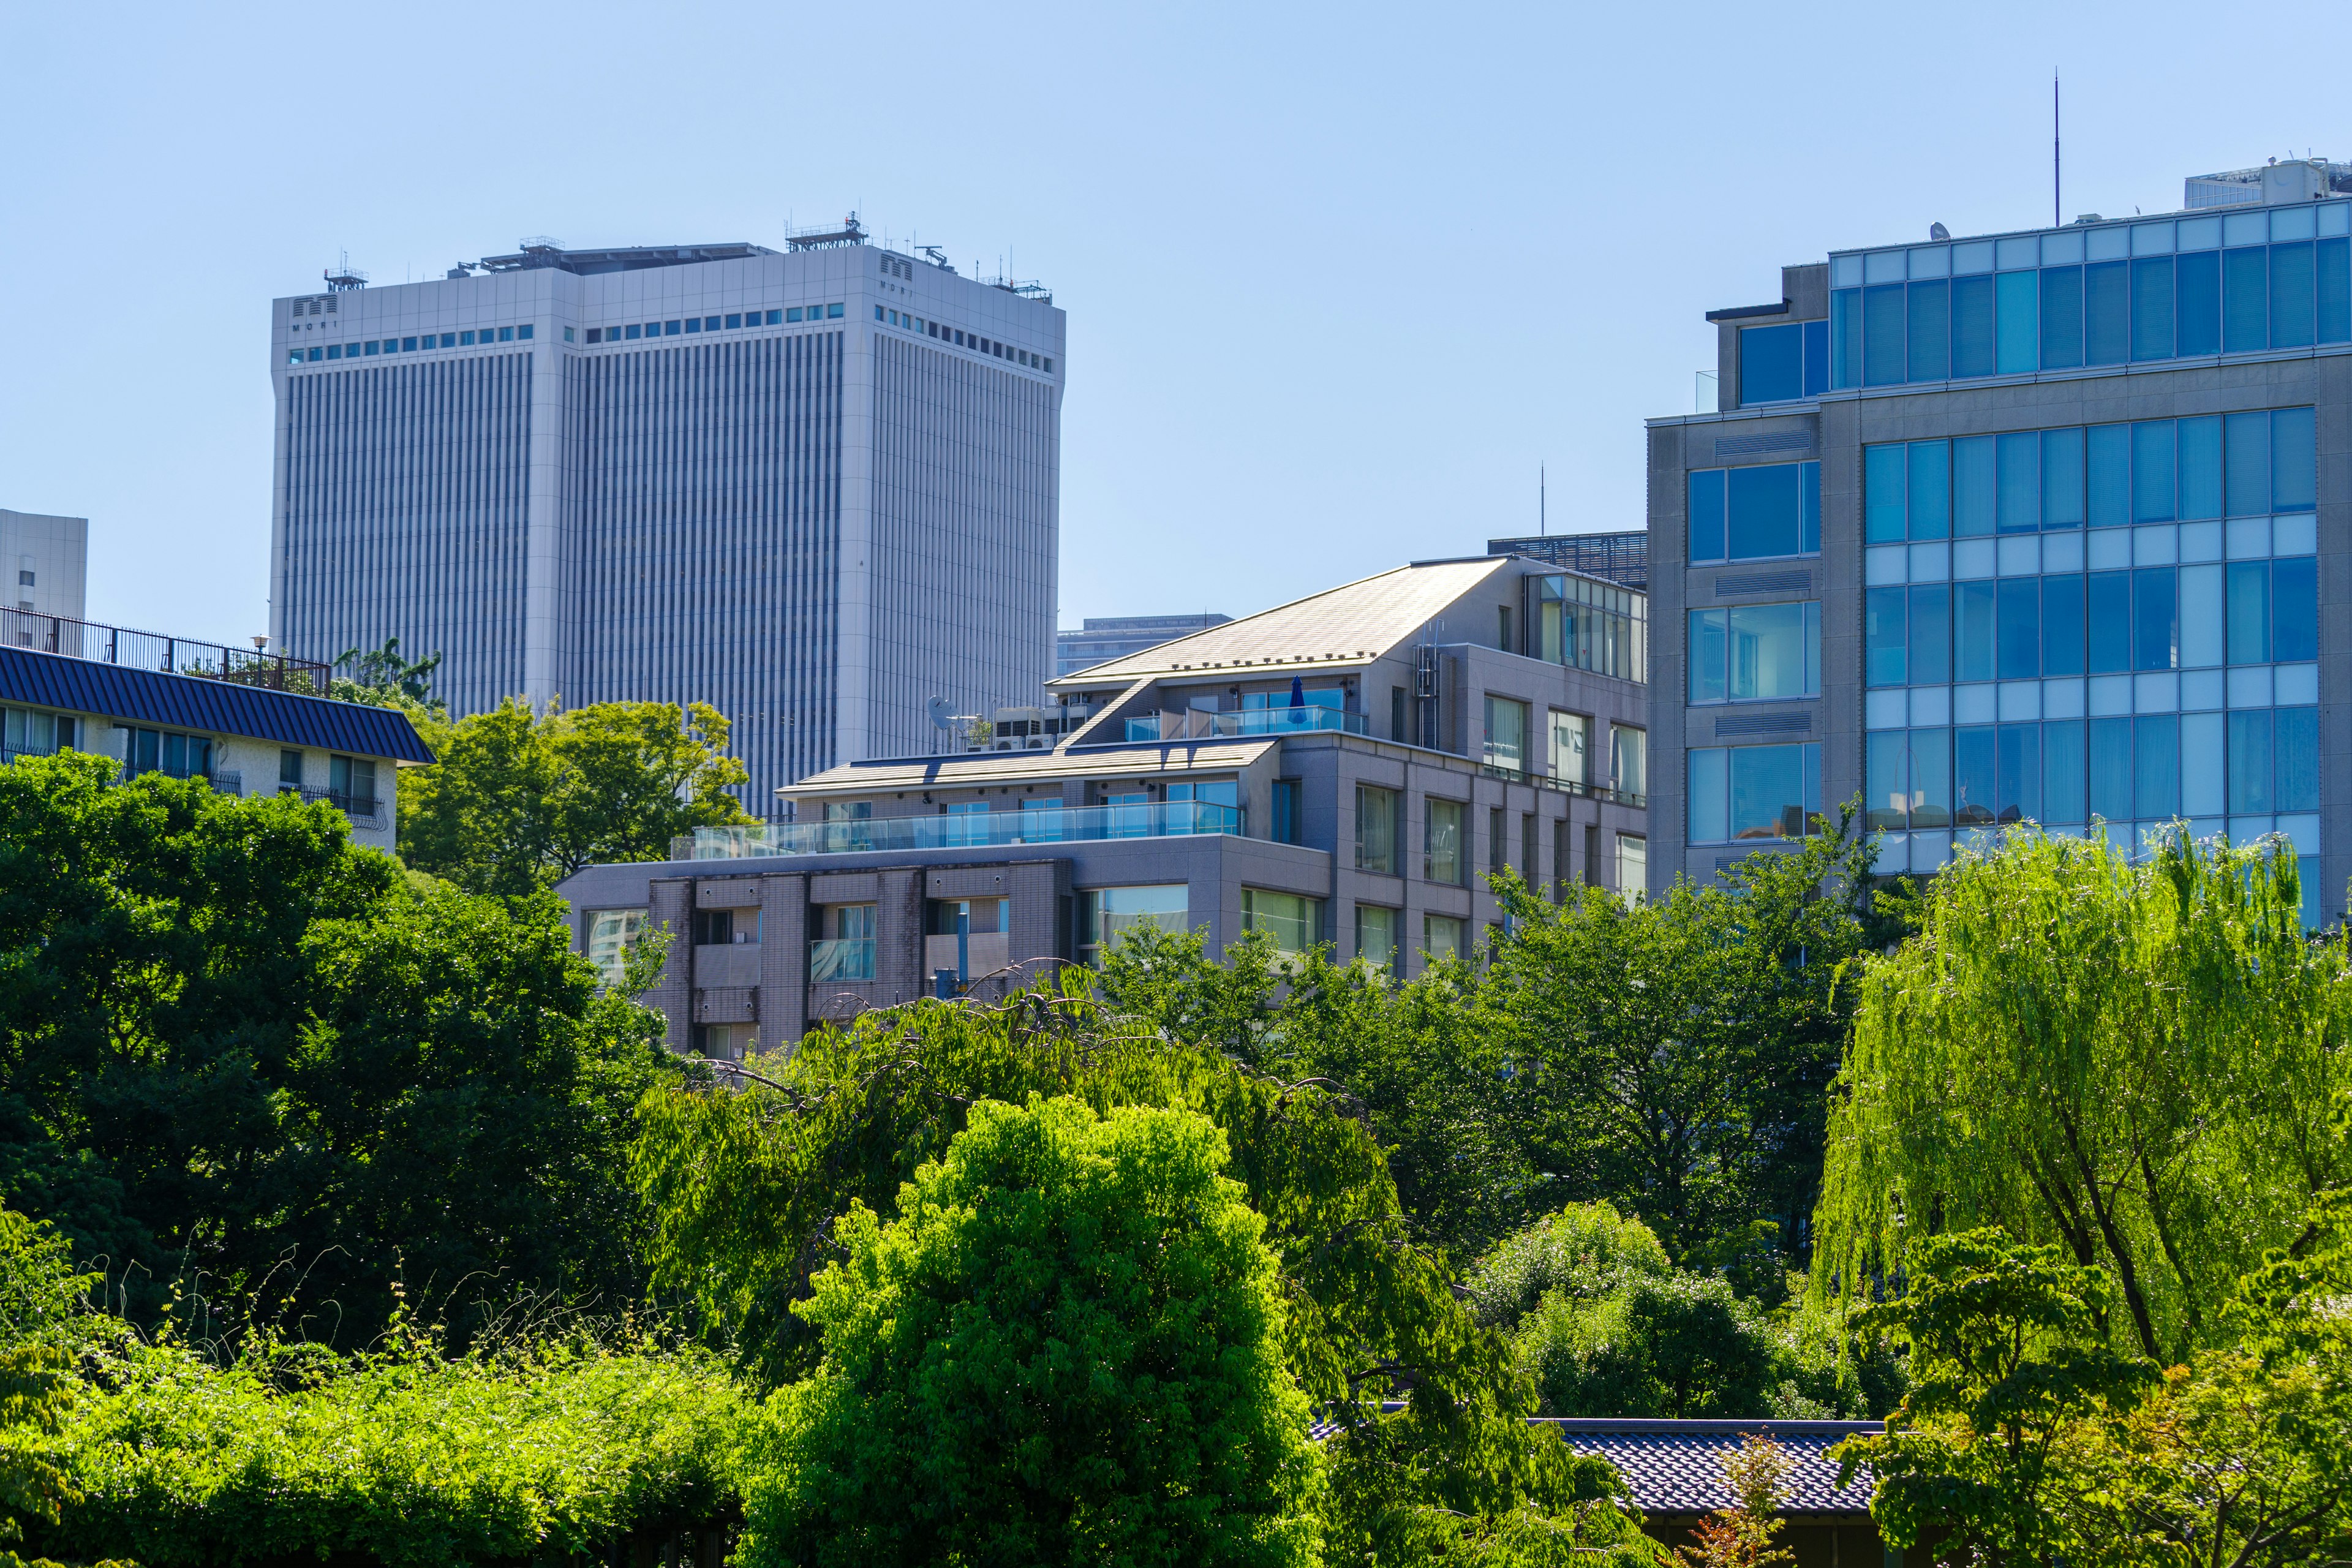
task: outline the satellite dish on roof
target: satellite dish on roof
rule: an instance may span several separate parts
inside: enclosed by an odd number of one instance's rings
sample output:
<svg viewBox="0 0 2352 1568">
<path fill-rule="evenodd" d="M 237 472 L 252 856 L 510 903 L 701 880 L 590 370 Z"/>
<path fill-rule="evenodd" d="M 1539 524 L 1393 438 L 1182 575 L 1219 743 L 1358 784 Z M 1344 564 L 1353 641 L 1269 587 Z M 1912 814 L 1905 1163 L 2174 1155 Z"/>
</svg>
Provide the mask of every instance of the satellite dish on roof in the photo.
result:
<svg viewBox="0 0 2352 1568">
<path fill-rule="evenodd" d="M 937 730 L 947 731 L 954 729 L 956 717 L 951 711 L 952 704 L 943 697 L 934 696 L 928 700 L 927 709 L 930 722 Z"/>
<path fill-rule="evenodd" d="M 1949 232 L 1946 226 L 1939 222 L 1932 222 L 1929 233 L 1931 240 L 1939 241 L 1948 240 L 1950 237 Z"/>
</svg>

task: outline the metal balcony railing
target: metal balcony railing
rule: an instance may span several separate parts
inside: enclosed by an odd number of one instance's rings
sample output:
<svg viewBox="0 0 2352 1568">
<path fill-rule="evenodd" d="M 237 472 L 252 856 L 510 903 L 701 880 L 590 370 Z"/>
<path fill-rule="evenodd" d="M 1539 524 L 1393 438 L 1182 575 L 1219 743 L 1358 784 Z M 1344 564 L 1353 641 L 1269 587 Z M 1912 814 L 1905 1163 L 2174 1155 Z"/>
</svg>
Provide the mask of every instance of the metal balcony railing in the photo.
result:
<svg viewBox="0 0 2352 1568">
<path fill-rule="evenodd" d="M 1531 773 L 1492 763 L 1481 763 L 1481 773 L 1512 783 L 1523 784 L 1635 808 L 1645 808 L 1646 795 L 1613 788 Z"/>
<path fill-rule="evenodd" d="M 329 693 L 332 668 L 323 663 L 55 616 L 11 609 L 0 611 L 0 646 L 21 647 L 98 662 L 324 697 Z"/>
<path fill-rule="evenodd" d="M 690 845 L 682 838 L 672 847 L 677 858 L 724 859 L 942 848 L 967 848 L 1244 832 L 1244 815 L 1240 808 L 1196 802 L 1174 802 L 1055 809 L 1033 809 L 695 829 Z"/>
</svg>

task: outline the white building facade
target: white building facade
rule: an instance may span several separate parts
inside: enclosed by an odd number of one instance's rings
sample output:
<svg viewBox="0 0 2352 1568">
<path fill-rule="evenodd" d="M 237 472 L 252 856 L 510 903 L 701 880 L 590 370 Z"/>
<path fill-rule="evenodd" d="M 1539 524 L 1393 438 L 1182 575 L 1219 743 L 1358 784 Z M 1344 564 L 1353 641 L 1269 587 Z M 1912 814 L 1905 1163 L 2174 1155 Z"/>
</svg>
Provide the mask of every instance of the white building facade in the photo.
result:
<svg viewBox="0 0 2352 1568">
<path fill-rule="evenodd" d="M 973 281 L 940 264 L 865 245 L 853 226 L 827 243 L 780 253 L 748 244 L 571 252 L 543 241 L 434 281 L 370 289 L 351 275 L 328 292 L 274 302 L 271 365 L 278 405 L 270 612 L 276 648 L 320 660 L 397 637 L 404 653 L 445 655 L 436 689 L 461 715 L 516 695 L 572 707 L 605 700 L 709 701 L 730 719 L 755 813 L 779 786 L 834 764 L 927 747 L 930 697 L 967 712 L 1034 699 L 1054 670 L 1064 315 L 1039 289 Z"/>
</svg>

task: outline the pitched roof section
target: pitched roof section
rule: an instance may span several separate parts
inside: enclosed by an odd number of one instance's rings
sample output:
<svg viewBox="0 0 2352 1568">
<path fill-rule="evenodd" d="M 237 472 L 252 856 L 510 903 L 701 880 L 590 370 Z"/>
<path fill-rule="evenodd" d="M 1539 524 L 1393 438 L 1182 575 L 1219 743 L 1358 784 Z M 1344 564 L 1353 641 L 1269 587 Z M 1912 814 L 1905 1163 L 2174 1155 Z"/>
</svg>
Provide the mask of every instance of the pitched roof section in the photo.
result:
<svg viewBox="0 0 2352 1568">
<path fill-rule="evenodd" d="M 1513 570 L 1508 557 L 1481 557 L 1403 566 L 1049 681 L 1049 690 L 1087 690 L 1126 687 L 1139 680 L 1204 673 L 1258 677 L 1362 667 L 1416 637 L 1426 624 L 1498 572 Z"/>
<path fill-rule="evenodd" d="M 873 761 L 841 765 L 807 777 L 775 792 L 784 797 L 863 791 L 979 787 L 1146 773 L 1231 771 L 1244 767 L 1281 743 L 1276 738 L 1177 742 L 1165 745 L 947 754 L 929 758 Z"/>
<path fill-rule="evenodd" d="M 1639 1509 L 1652 1514 L 1700 1514 L 1732 1506 L 1736 1500 L 1723 1480 L 1719 1458 L 1738 1447 L 1743 1434 L 1768 1434 L 1788 1455 L 1793 1467 L 1780 1510 L 1789 1515 L 1866 1514 L 1874 1484 L 1866 1468 L 1859 1470 L 1850 1486 L 1838 1487 L 1839 1464 L 1826 1451 L 1851 1436 L 1883 1431 L 1883 1423 L 1866 1421 L 1703 1420 L 1553 1418 L 1537 1424 L 1557 1427 L 1576 1453 L 1604 1457 L 1618 1469 Z"/>
<path fill-rule="evenodd" d="M 152 671 L 25 649 L 0 647 L 0 701 L 18 702 L 131 721 L 415 763 L 431 763 L 436 760 L 404 714 L 399 710 L 285 692 L 211 679 Z"/>
</svg>

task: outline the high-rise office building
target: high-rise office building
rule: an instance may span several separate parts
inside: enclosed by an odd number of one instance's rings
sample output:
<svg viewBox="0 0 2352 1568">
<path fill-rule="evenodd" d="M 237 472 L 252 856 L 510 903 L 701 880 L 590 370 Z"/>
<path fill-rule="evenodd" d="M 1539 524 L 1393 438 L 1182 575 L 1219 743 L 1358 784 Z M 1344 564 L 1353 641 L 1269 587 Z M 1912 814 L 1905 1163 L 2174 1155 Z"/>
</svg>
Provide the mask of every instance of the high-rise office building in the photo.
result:
<svg viewBox="0 0 2352 1568">
<path fill-rule="evenodd" d="M 1649 495 L 1655 634 L 1652 879 L 1711 878 L 1733 858 L 1805 830 L 1811 815 L 1858 796 L 1885 840 L 1880 869 L 1931 873 L 1970 832 L 2023 819 L 2137 846 L 2181 819 L 2198 835 L 2284 835 L 2302 864 L 2307 917 L 2340 921 L 2352 867 L 2352 737 L 2342 720 L 2352 693 L 2352 578 L 2345 560 L 2352 510 L 2352 206 L 2331 166 L 2313 162 L 2192 179 L 2180 213 L 1974 237 L 1830 252 L 1824 260 L 1785 268 L 1773 303 L 1716 310 L 1722 412 L 1649 422 Z"/>
<path fill-rule="evenodd" d="M 1057 677 L 1070 675 L 1100 663 L 1139 653 L 1168 641 L 1232 621 L 1232 616 L 1206 611 L 1181 615 L 1084 618 L 1082 629 L 1059 631 L 1056 645 Z"/>
<path fill-rule="evenodd" d="M 517 695 L 572 706 L 609 700 L 709 700 L 733 722 L 732 750 L 750 766 L 746 802 L 763 812 L 777 786 L 840 763 L 923 749 L 931 697 L 966 712 L 1034 699 L 1054 670 L 1064 315 L 1039 287 L 962 278 L 943 263 L 868 246 L 855 224 L 773 250 L 745 244 L 577 251 L 540 240 L 426 282 L 370 289 L 350 269 L 330 273 L 328 291 L 275 301 L 271 353 L 277 406 L 271 615 L 277 647 L 324 660 L 397 637 L 404 651 L 444 655 L 436 689 L 462 714 Z"/>
</svg>

